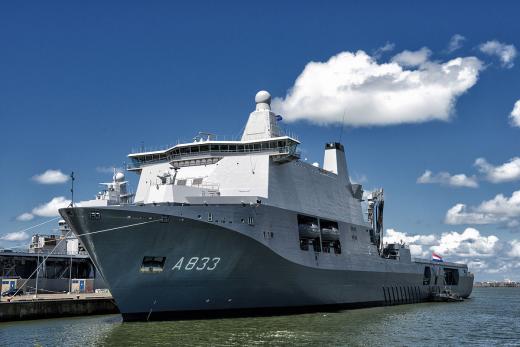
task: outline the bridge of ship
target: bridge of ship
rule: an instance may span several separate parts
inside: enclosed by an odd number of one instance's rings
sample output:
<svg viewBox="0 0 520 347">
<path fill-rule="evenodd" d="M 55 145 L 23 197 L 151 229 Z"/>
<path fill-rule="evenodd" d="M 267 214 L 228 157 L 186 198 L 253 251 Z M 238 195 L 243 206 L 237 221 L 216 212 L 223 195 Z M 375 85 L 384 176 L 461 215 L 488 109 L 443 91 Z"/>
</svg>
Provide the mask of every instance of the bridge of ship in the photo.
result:
<svg viewBox="0 0 520 347">
<path fill-rule="evenodd" d="M 132 171 L 136 171 L 141 170 L 143 166 L 159 163 L 168 162 L 175 168 L 190 166 L 214 164 L 225 156 L 236 155 L 244 155 L 262 153 L 269 154 L 273 161 L 281 163 L 297 159 L 299 159 L 300 154 L 297 148 L 299 141 L 287 136 L 251 141 L 218 141 L 201 139 L 192 143 L 183 144 L 179 144 L 167 150 L 150 152 L 135 153 L 127 155 L 131 161 L 127 166 L 127 170 Z"/>
</svg>

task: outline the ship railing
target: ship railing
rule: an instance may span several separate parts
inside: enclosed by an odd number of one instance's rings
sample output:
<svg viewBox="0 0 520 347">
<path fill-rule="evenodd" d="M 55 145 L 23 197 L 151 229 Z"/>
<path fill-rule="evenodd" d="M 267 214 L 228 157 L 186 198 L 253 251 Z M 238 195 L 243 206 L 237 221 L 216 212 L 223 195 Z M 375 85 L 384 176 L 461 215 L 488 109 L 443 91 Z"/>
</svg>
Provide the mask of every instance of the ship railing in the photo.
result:
<svg viewBox="0 0 520 347">
<path fill-rule="evenodd" d="M 152 152 L 165 151 L 174 147 L 181 144 L 202 143 L 209 141 L 240 141 L 242 136 L 233 136 L 219 135 L 203 132 L 199 132 L 199 134 L 194 137 L 190 139 L 184 139 L 178 138 L 175 144 L 171 144 L 159 146 L 145 146 L 143 145 L 137 148 L 132 148 L 129 154 L 143 153 L 148 152 Z"/>
<path fill-rule="evenodd" d="M 141 169 L 143 165 L 147 165 L 159 163 L 168 161 L 167 157 L 163 157 L 165 158 L 161 158 L 146 160 L 132 160 L 132 162 L 131 163 L 127 163 L 126 168 L 128 171 Z"/>
<path fill-rule="evenodd" d="M 131 148 L 130 154 L 146 153 L 163 152 L 173 148 L 174 147 L 183 144 L 191 144 L 189 145 L 203 144 L 211 141 L 228 142 L 238 142 L 242 140 L 242 135 L 229 136 L 227 135 L 219 135 L 206 132 L 199 132 L 196 136 L 190 139 L 177 139 L 176 144 L 170 144 L 158 146 L 146 146 L 142 145 L 137 148 Z M 295 140 L 299 142 L 299 136 L 292 132 L 282 128 L 279 128 L 279 132 L 278 137 L 288 137 Z"/>
<path fill-rule="evenodd" d="M 263 153 L 261 152 L 276 154 L 292 154 L 299 155 L 300 152 L 296 150 L 295 146 L 282 146 L 284 147 L 266 148 L 252 148 L 230 149 L 224 149 L 203 151 L 186 153 L 175 154 L 171 154 L 167 157 L 169 161 L 188 158 L 204 156 L 219 156 L 231 153 Z"/>
<path fill-rule="evenodd" d="M 127 164 L 127 170 L 139 170 L 144 165 L 156 164 L 158 163 L 175 161 L 201 157 L 222 156 L 233 153 L 267 153 L 281 155 L 288 155 L 293 156 L 296 158 L 300 158 L 301 152 L 297 150 L 295 145 L 283 146 L 270 148 L 260 147 L 256 148 L 253 146 L 235 146 L 235 149 L 222 149 L 193 152 L 185 153 L 174 153 L 164 156 L 150 155 L 151 159 L 132 159 L 132 162 Z"/>
</svg>

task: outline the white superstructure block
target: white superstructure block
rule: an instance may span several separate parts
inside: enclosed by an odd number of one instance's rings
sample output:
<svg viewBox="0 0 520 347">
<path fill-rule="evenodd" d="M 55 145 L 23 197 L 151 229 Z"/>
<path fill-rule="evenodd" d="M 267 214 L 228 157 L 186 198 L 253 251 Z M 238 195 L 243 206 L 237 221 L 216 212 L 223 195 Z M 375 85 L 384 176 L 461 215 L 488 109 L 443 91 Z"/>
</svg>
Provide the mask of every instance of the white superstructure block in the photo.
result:
<svg viewBox="0 0 520 347">
<path fill-rule="evenodd" d="M 339 178 L 344 179 L 348 182 L 350 181 L 347 166 L 346 159 L 344 151 L 344 147 L 339 143 L 327 143 L 325 149 L 324 158 L 323 169 L 337 174 Z"/>
<path fill-rule="evenodd" d="M 281 136 L 281 133 L 277 123 L 276 116 L 271 110 L 270 107 L 271 97 L 269 93 L 265 91 L 259 91 L 256 95 L 255 99 L 256 105 L 255 111 L 251 113 L 248 120 L 241 139 L 243 141 L 266 139 Z"/>
</svg>

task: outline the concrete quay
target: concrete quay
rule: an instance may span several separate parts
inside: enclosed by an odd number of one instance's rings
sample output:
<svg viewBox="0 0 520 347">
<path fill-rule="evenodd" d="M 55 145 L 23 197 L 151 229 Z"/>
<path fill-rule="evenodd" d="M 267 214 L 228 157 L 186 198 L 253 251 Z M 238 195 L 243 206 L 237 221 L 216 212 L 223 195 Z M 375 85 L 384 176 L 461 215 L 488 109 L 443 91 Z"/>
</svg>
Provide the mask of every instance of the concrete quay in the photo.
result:
<svg viewBox="0 0 520 347">
<path fill-rule="evenodd" d="M 4 297 L 0 303 L 0 322 L 20 320 L 42 319 L 62 317 L 120 313 L 111 295 L 104 293 L 80 294 L 63 294 L 40 294 L 36 297 L 33 295 L 26 295 L 13 297 L 8 299 Z"/>
</svg>

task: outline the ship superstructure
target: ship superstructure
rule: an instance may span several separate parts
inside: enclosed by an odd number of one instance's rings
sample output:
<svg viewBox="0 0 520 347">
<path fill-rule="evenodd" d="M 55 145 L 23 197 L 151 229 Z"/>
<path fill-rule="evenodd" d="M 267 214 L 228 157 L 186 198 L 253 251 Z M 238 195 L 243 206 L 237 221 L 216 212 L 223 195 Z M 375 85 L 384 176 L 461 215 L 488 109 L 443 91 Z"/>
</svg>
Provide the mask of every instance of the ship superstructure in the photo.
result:
<svg viewBox="0 0 520 347">
<path fill-rule="evenodd" d="M 382 245 L 383 192 L 372 193 L 369 203 L 369 222 L 364 220 L 361 205 L 363 194 L 362 185 L 350 183 L 344 146 L 335 142 L 325 144 L 324 160 L 321 168 L 300 160 L 298 139 L 284 134 L 277 123 L 280 117 L 271 111 L 269 93 L 262 91 L 255 96 L 256 107 L 249 117 L 241 139 L 237 141 L 220 141 L 210 134 L 202 133 L 191 142 L 179 144 L 165 150 L 131 153 L 128 169 L 140 175 L 133 203 L 95 207 L 74 207 L 59 211 L 82 241 L 105 278 L 125 320 L 148 319 L 235 311 L 292 309 L 300 307 L 313 308 L 328 306 L 370 306 L 424 301 L 435 291 L 446 285 L 463 296 L 470 296 L 473 280 L 465 265 L 450 263 L 437 264 L 429 261 L 412 261 L 409 249 L 401 244 Z"/>
</svg>

